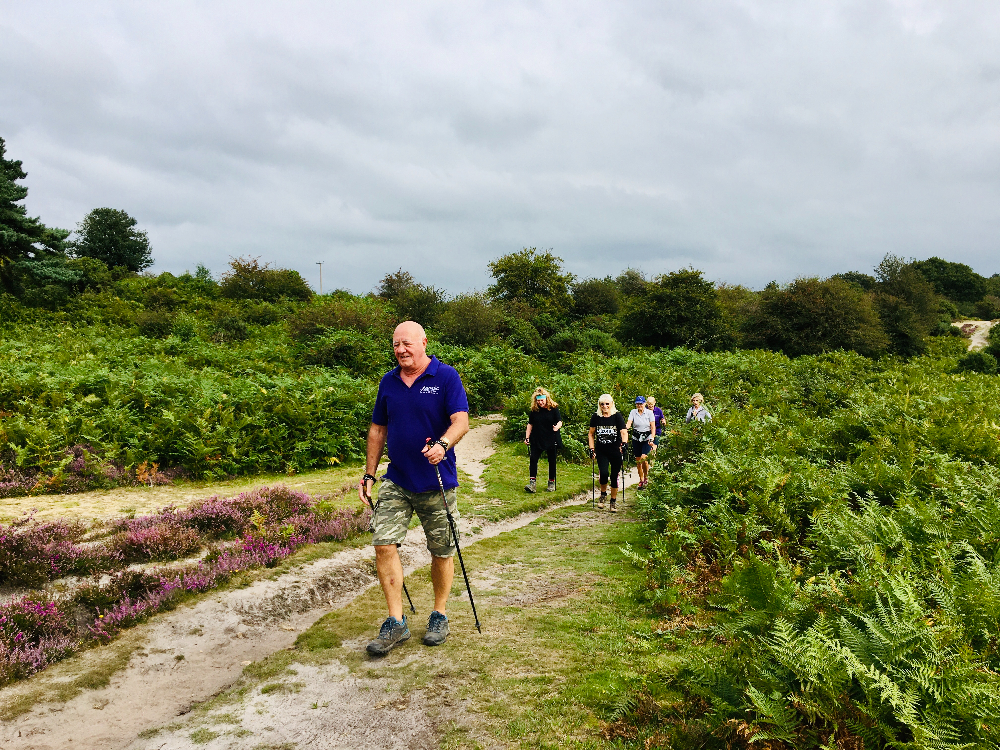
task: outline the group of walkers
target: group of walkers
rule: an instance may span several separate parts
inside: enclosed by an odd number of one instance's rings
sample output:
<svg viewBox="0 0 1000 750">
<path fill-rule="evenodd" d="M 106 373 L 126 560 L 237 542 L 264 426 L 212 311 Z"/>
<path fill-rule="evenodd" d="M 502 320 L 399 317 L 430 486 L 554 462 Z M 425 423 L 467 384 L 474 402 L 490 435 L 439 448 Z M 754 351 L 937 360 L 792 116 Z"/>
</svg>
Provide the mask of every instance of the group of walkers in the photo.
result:
<svg viewBox="0 0 1000 750">
<path fill-rule="evenodd" d="M 647 487 L 652 460 L 666 425 L 664 413 L 656 404 L 654 396 L 637 396 L 627 420 L 617 410 L 612 396 L 606 393 L 599 397 L 597 411 L 592 415 L 589 426 L 588 441 L 590 456 L 599 466 L 601 494 L 596 507 L 603 510 L 608 500 L 611 512 L 617 512 L 618 479 L 628 449 L 636 462 L 640 489 Z M 529 478 L 525 491 L 536 493 L 538 461 L 542 454 L 546 454 L 548 461 L 548 491 L 556 490 L 556 450 L 563 445 L 559 434 L 563 424 L 557 404 L 546 389 L 539 387 L 533 392 L 524 441 L 529 447 Z M 685 418 L 686 422 L 711 420 L 711 415 L 703 405 L 704 399 L 701 393 L 695 393 L 691 400 L 692 405 Z"/>
<path fill-rule="evenodd" d="M 381 378 L 367 438 L 365 473 L 358 485 L 359 498 L 373 507 L 372 528 L 378 577 L 389 612 L 377 635 L 366 647 L 369 654 L 380 657 L 411 637 L 401 598 L 406 590 L 398 547 L 403 543 L 414 511 L 422 524 L 430 554 L 434 605 L 421 641 L 429 647 L 445 643 L 450 631 L 446 610 L 454 576 L 454 555 L 461 557 L 458 528 L 456 445 L 469 430 L 468 400 L 457 370 L 426 354 L 427 340 L 423 327 L 408 320 L 395 328 L 392 344 L 398 366 Z M 602 394 L 590 421 L 588 441 L 591 456 L 600 467 L 601 509 L 608 498 L 611 511 L 615 513 L 620 477 L 628 446 L 636 460 L 641 488 L 647 485 L 651 460 L 667 422 L 653 397 L 638 396 L 626 420 L 617 410 L 611 394 Z M 548 492 L 556 490 L 556 453 L 561 444 L 562 421 L 557 402 L 545 388 L 535 388 L 524 440 L 529 447 L 529 480 L 525 490 L 535 493 L 538 462 L 544 453 L 548 461 Z M 711 421 L 701 393 L 695 393 L 685 421 Z M 372 501 L 378 467 L 385 448 L 391 461 L 377 493 L 377 503 Z M 462 563 L 470 603 L 475 613 L 472 591 Z"/>
</svg>

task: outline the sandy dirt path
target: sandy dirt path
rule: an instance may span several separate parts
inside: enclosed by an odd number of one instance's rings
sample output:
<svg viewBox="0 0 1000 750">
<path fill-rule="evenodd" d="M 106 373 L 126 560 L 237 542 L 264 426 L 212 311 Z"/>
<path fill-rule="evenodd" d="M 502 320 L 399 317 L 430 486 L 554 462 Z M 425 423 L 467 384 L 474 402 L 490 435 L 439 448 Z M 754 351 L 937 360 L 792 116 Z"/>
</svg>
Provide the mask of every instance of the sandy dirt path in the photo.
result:
<svg viewBox="0 0 1000 750">
<path fill-rule="evenodd" d="M 974 320 L 964 320 L 951 324 L 961 329 L 970 324 L 974 329 L 969 339 L 968 351 L 977 351 L 985 348 L 988 344 L 988 338 L 990 330 L 994 324 L 992 321 Z"/>
<path fill-rule="evenodd" d="M 261 580 L 245 589 L 221 592 L 201 598 L 197 603 L 157 616 L 139 629 L 145 641 L 126 668 L 115 675 L 107 688 L 86 691 L 67 702 L 37 705 L 26 715 L 0 725 L 0 746 L 7 750 L 60 750 L 68 748 L 151 748 L 195 747 L 182 737 L 175 742 L 138 739 L 142 731 L 164 725 L 234 683 L 245 665 L 292 645 L 298 635 L 326 613 L 345 606 L 376 583 L 372 547 L 365 546 L 305 565 L 274 580 Z M 337 666 L 326 668 L 328 689 L 323 702 L 336 701 L 343 729 L 332 739 L 309 743 L 309 747 L 437 747 L 432 722 L 411 722 L 408 730 L 393 719 L 371 721 L 372 702 L 357 699 Z M 580 496 L 548 509 L 495 523 L 462 518 L 463 546 L 524 526 L 554 507 L 589 502 L 589 496 Z M 489 424 L 473 429 L 460 445 L 463 469 L 493 453 L 492 439 L 499 425 Z M 411 529 L 400 552 L 407 574 L 430 563 L 422 528 Z M 71 671 L 71 663 L 55 665 L 33 679 L 58 681 Z M 299 736 L 309 729 L 285 715 L 283 736 Z M 198 745 L 205 748 L 260 747 L 260 735 L 245 743 Z M 315 712 L 305 711 L 303 721 L 314 721 Z M 25 689 L 28 684 L 19 682 L 5 690 Z M 634 470 L 627 483 L 636 482 Z"/>
<path fill-rule="evenodd" d="M 493 442 L 499 433 L 503 417 L 499 415 L 491 415 L 487 418 L 492 422 L 472 429 L 467 434 L 455 447 L 457 462 L 462 468 L 474 481 L 473 491 L 482 492 L 486 489 L 481 477 L 486 467 L 485 460 L 494 453 Z"/>
</svg>

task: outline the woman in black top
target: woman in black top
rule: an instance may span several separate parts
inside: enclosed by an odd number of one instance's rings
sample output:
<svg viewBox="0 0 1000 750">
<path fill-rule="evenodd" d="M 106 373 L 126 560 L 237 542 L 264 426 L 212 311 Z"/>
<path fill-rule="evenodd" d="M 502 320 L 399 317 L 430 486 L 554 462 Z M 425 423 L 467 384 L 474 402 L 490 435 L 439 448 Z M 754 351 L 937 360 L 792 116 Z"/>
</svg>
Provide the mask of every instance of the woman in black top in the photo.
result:
<svg viewBox="0 0 1000 750">
<path fill-rule="evenodd" d="M 600 474 L 601 496 L 597 507 L 603 510 L 610 477 L 610 506 L 611 512 L 617 512 L 616 501 L 618 490 L 618 478 L 622 468 L 622 448 L 627 438 L 626 422 L 623 416 L 616 409 L 613 399 L 610 394 L 604 394 L 599 397 L 598 412 L 591 417 L 588 441 L 592 458 L 597 458 Z"/>
<path fill-rule="evenodd" d="M 557 404 L 546 389 L 539 387 L 533 393 L 529 419 L 524 440 L 530 447 L 529 481 L 524 490 L 532 493 L 536 492 L 536 478 L 539 458 L 544 451 L 548 459 L 548 482 L 547 491 L 554 491 L 556 487 L 556 450 L 563 445 L 559 431 L 563 425 Z"/>
</svg>

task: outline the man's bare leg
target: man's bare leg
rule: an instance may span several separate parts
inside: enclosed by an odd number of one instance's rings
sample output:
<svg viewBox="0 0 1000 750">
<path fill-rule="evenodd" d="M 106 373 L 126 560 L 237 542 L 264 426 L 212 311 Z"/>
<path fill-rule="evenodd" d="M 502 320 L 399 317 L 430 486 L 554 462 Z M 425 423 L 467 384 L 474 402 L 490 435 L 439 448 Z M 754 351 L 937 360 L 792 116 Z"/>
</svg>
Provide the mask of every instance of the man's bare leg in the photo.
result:
<svg viewBox="0 0 1000 750">
<path fill-rule="evenodd" d="M 389 545 L 376 545 L 376 564 L 378 577 L 384 593 L 388 608 L 389 615 L 401 621 L 403 617 L 402 595 L 403 571 L 396 544 Z"/>
<path fill-rule="evenodd" d="M 446 614 L 446 608 L 448 597 L 451 591 L 454 575 L 454 557 L 440 557 L 432 556 L 431 573 L 435 599 L 435 609 L 442 614 Z M 400 598 L 400 612 L 402 607 Z"/>
</svg>

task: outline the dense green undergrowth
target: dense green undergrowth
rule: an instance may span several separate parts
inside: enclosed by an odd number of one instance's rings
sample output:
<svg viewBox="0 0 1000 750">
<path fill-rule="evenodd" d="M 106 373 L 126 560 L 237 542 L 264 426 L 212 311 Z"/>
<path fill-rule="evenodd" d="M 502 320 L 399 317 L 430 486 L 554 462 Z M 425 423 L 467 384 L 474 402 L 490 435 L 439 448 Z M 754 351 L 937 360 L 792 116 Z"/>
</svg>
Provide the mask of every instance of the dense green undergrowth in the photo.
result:
<svg viewBox="0 0 1000 750">
<path fill-rule="evenodd" d="M 714 613 L 706 634 L 722 647 L 669 673 L 650 676 L 682 690 L 700 711 L 684 717 L 684 733 L 697 724 L 717 747 L 996 747 L 1000 734 L 1000 384 L 994 376 L 955 372 L 956 353 L 943 344 L 935 353 L 909 362 L 873 361 L 842 353 L 790 360 L 771 354 L 664 355 L 651 364 L 663 367 L 665 388 L 678 383 L 707 392 L 716 420 L 702 429 L 676 423 L 659 456 L 667 463 L 640 498 L 640 511 L 648 526 L 649 547 L 635 558 L 647 567 L 647 605 L 669 620 L 700 611 Z"/>
<path fill-rule="evenodd" d="M 41 492 L 68 491 L 132 482 L 154 482 L 181 473 L 200 480 L 272 471 L 293 473 L 361 457 L 379 376 L 390 367 L 388 337 L 381 346 L 384 355 L 375 370 L 363 373 L 346 366 L 306 365 L 302 346 L 294 341 L 280 322 L 255 327 L 245 341 L 215 341 L 207 336 L 149 338 L 132 329 L 98 325 L 72 325 L 50 321 L 9 325 L 0 339 L 0 497 Z M 499 407 L 505 395 L 529 387 L 542 368 L 520 352 L 498 345 L 477 350 L 438 344 L 431 350 L 461 371 L 474 414 Z"/>
</svg>

